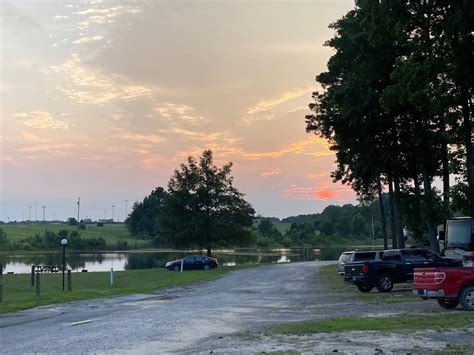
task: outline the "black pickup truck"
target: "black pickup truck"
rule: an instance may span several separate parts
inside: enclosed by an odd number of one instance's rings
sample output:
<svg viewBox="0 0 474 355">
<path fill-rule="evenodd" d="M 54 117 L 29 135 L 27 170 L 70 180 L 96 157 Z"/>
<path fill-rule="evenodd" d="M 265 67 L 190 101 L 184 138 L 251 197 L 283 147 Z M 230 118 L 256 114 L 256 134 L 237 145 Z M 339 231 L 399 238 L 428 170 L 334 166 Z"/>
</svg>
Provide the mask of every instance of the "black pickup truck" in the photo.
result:
<svg viewBox="0 0 474 355">
<path fill-rule="evenodd" d="M 350 283 L 355 284 L 360 292 L 370 292 L 375 286 L 381 292 L 389 292 L 392 290 L 394 283 L 398 283 L 413 282 L 414 268 L 441 267 L 462 266 L 462 261 L 452 259 L 442 258 L 431 250 L 414 248 L 408 249 L 397 249 L 385 251 L 380 261 L 369 261 L 361 263 L 349 263 L 344 266 L 344 281 Z"/>
</svg>

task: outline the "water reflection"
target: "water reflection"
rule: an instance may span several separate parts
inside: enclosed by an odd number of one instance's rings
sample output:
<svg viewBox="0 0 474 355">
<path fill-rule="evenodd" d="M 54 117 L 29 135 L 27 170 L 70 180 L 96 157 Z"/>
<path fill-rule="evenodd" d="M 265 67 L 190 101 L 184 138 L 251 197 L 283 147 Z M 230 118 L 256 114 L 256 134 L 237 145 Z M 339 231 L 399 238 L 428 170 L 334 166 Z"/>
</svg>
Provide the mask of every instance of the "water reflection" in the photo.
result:
<svg viewBox="0 0 474 355">
<path fill-rule="evenodd" d="M 176 251 L 165 251 L 163 252 L 138 252 L 96 253 L 92 254 L 72 253 L 67 253 L 67 267 L 75 271 L 106 271 L 112 268 L 117 271 L 124 270 L 162 268 L 166 262 L 196 252 Z M 319 260 L 336 260 L 342 251 L 351 249 L 351 247 L 323 247 L 321 248 L 266 248 L 256 249 L 248 248 L 219 250 L 213 256 L 217 258 L 220 266 L 232 266 L 245 264 L 266 263 L 284 263 Z M 62 253 L 46 253 L 45 254 L 23 255 L 0 255 L 0 262 L 3 266 L 4 273 L 10 272 L 19 273 L 29 273 L 32 265 L 56 265 L 61 269 L 62 261 Z"/>
</svg>

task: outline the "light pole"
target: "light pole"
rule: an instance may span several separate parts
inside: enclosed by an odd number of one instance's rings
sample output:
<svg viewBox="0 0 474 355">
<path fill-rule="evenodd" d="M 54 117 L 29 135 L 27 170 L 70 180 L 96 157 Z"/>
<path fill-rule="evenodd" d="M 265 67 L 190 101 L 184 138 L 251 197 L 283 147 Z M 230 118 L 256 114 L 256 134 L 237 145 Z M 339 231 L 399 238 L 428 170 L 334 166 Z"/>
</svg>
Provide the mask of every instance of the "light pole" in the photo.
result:
<svg viewBox="0 0 474 355">
<path fill-rule="evenodd" d="M 112 223 L 114 219 L 114 207 L 116 206 L 112 205 Z"/>
<path fill-rule="evenodd" d="M 66 259 L 65 252 L 66 246 L 68 242 L 67 239 L 63 239 L 62 238 L 61 243 L 63 250 L 63 258 L 62 275 L 62 289 L 64 292 L 65 286 L 65 277 Z"/>
</svg>

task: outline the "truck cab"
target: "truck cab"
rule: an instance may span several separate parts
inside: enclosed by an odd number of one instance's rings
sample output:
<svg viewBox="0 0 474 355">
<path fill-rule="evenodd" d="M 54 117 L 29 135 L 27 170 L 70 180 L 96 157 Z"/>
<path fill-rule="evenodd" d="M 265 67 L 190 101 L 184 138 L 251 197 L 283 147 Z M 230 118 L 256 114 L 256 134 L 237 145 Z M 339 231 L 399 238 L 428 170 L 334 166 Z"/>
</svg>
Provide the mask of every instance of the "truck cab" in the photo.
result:
<svg viewBox="0 0 474 355">
<path fill-rule="evenodd" d="M 444 226 L 442 225 L 438 226 L 438 239 L 440 246 L 441 254 L 447 257 L 462 260 L 464 265 L 465 266 L 470 267 L 474 266 L 474 219 L 471 217 L 456 217 L 447 220 Z"/>
</svg>

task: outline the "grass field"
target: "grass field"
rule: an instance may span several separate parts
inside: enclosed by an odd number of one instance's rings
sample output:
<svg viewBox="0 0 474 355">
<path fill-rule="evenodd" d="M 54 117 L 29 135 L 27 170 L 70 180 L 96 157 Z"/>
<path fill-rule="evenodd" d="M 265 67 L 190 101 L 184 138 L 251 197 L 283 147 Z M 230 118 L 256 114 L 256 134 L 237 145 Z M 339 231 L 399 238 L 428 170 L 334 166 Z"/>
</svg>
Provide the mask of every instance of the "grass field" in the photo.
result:
<svg viewBox="0 0 474 355">
<path fill-rule="evenodd" d="M 94 299 L 127 294 L 146 293 L 161 289 L 214 279 L 234 270 L 256 266 L 255 264 L 235 267 L 223 267 L 206 271 L 186 271 L 182 273 L 159 269 L 135 270 L 122 271 L 114 273 L 114 286 L 109 286 L 109 272 L 72 273 L 72 291 L 62 291 L 62 274 L 41 274 L 41 296 L 36 299 L 35 287 L 31 285 L 31 275 L 25 274 L 3 275 L 3 303 L 0 303 L 0 313 L 11 312 L 43 305 L 62 303 L 79 300 Z"/>
<path fill-rule="evenodd" d="M 82 237 L 88 238 L 91 237 L 103 237 L 108 245 L 115 245 L 120 240 L 127 241 L 130 246 L 134 246 L 136 241 L 138 245 L 146 243 L 147 242 L 134 239 L 130 234 L 123 223 L 119 224 L 106 224 L 102 227 L 98 227 L 95 225 L 87 225 L 87 229 L 80 229 L 76 226 L 72 226 L 63 224 L 5 224 L 0 226 L 7 235 L 8 240 L 12 242 L 18 240 L 23 239 L 29 236 L 37 234 L 42 234 L 47 230 L 54 232 L 65 229 L 69 231 L 78 231 Z"/>
</svg>

